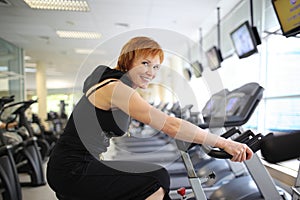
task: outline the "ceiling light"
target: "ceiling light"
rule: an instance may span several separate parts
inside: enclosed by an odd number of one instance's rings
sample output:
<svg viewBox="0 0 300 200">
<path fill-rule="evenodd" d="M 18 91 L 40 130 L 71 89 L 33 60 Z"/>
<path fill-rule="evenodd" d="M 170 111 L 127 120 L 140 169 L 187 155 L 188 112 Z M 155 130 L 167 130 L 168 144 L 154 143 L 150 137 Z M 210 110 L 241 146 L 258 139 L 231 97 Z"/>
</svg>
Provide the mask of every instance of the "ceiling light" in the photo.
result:
<svg viewBox="0 0 300 200">
<path fill-rule="evenodd" d="M 25 4 L 26 2 L 30 8 L 37 9 L 55 10 L 74 11 L 80 11 L 85 12 L 89 11 L 89 7 L 87 3 L 87 1 L 75 0 L 24 0 Z"/>
<path fill-rule="evenodd" d="M 94 32 L 86 32 L 70 31 L 62 31 L 58 30 L 57 32 L 56 30 L 56 34 L 60 37 L 62 38 L 66 38 L 83 39 L 99 39 L 101 36 L 101 34 Z"/>
<path fill-rule="evenodd" d="M 36 68 L 27 67 L 26 66 L 24 71 L 27 73 L 36 73 Z"/>
<path fill-rule="evenodd" d="M 25 62 L 24 66 L 27 67 L 31 68 L 35 68 L 37 65 L 38 64 L 34 63 Z"/>
<path fill-rule="evenodd" d="M 75 49 L 75 52 L 78 54 L 91 54 L 93 51 L 93 49 Z"/>
<path fill-rule="evenodd" d="M 24 60 L 30 60 L 33 59 L 29 56 L 24 56 Z"/>
<path fill-rule="evenodd" d="M 102 50 L 96 49 L 87 49 L 75 48 L 74 51 L 75 49 L 75 53 L 80 54 L 92 54 L 103 55 L 106 53 Z"/>
</svg>

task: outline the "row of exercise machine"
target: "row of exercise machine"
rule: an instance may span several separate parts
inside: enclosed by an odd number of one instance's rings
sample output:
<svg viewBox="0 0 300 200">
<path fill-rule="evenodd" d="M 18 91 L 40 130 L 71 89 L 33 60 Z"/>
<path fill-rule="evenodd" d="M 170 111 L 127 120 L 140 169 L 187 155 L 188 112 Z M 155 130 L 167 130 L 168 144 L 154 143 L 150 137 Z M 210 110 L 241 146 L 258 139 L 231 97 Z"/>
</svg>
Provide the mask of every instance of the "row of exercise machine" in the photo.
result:
<svg viewBox="0 0 300 200">
<path fill-rule="evenodd" d="M 197 145 L 176 140 L 146 125 L 133 121 L 128 136 L 113 139 L 113 154 L 111 154 L 109 159 L 120 160 L 131 160 L 156 163 L 165 167 L 169 172 L 171 179 L 171 190 L 170 194 L 173 199 L 192 199 L 201 200 L 205 199 L 216 200 L 260 200 L 299 199 L 299 173 L 292 191 L 292 193 L 287 191 L 275 184 L 274 180 L 264 166 L 259 155 L 255 153 L 252 159 L 242 163 L 236 163 L 230 161 L 231 156 L 220 149 L 216 149 L 205 145 Z M 254 152 L 261 151 L 264 160 L 273 163 L 300 157 L 300 151 L 299 147 L 300 139 L 300 132 L 290 133 L 286 135 L 277 136 L 270 133 L 266 135 L 260 134 L 256 134 L 250 130 L 243 130 L 242 126 L 249 120 L 263 96 L 264 88 L 258 84 L 251 82 L 231 91 L 225 89 L 211 96 L 204 107 L 201 112 L 191 112 L 192 105 L 187 105 L 182 107 L 177 103 L 173 104 L 169 109 L 167 104 L 159 105 L 161 110 L 177 117 L 183 118 L 215 134 L 241 142 L 246 143 Z"/>
<path fill-rule="evenodd" d="M 14 102 L 14 96 L 5 96 L 0 98 L 0 118 L 1 122 L 5 127 L 0 128 L 0 192 L 1 194 L 0 199 L 7 200 L 22 200 L 22 187 L 38 187 L 46 184 L 46 180 L 43 165 L 46 161 L 60 134 L 61 134 L 62 128 L 57 128 L 63 126 L 65 118 L 61 118 L 53 112 L 48 113 L 48 118 L 47 120 L 51 126 L 51 129 L 46 130 L 39 117 L 33 113 L 28 114 L 28 110 L 32 104 L 37 103 L 37 100 Z M 22 181 L 20 175 L 25 177 Z"/>
<path fill-rule="evenodd" d="M 288 192 L 276 184 L 262 163 L 260 157 L 255 153 L 252 159 L 243 163 L 230 162 L 230 155 L 220 149 L 216 149 L 205 145 L 197 145 L 176 140 L 146 125 L 132 119 L 129 135 L 113 139 L 112 144 L 113 152 L 108 159 L 121 160 L 131 160 L 155 163 L 162 165 L 168 170 L 171 178 L 171 189 L 170 194 L 173 199 L 209 199 L 213 200 L 222 199 L 227 200 L 290 199 L 295 200 L 299 199 L 300 178 L 298 173 L 292 192 Z M 27 118 L 25 112 L 37 100 L 32 100 L 14 103 L 14 96 L 0 98 L 0 120 L 6 124 L 6 129 L 0 129 L 0 193 L 3 200 L 22 200 L 21 186 L 38 186 L 46 184 L 43 169 L 43 165 L 50 153 L 63 128 L 62 121 L 66 120 L 66 116 L 61 117 L 54 113 L 48 113 L 48 118 L 53 124 L 51 131 L 46 131 L 42 125 L 37 115 L 33 114 L 31 118 Z M 255 152 L 260 151 L 267 162 L 275 163 L 300 157 L 299 143 L 300 139 L 300 133 L 296 132 L 278 136 L 271 134 L 264 135 L 260 134 L 255 134 L 250 130 L 243 130 L 242 126 L 247 123 L 262 98 L 264 89 L 258 83 L 249 83 L 231 91 L 225 89 L 211 96 L 201 112 L 192 112 L 192 105 L 181 106 L 178 102 L 171 105 L 167 104 L 159 105 L 159 109 L 171 115 L 185 119 L 198 126 L 220 136 L 233 139 L 247 144 Z M 19 178 L 20 173 L 29 175 L 30 182 L 21 182 Z M 14 128 L 8 125 L 15 121 L 19 123 Z"/>
</svg>

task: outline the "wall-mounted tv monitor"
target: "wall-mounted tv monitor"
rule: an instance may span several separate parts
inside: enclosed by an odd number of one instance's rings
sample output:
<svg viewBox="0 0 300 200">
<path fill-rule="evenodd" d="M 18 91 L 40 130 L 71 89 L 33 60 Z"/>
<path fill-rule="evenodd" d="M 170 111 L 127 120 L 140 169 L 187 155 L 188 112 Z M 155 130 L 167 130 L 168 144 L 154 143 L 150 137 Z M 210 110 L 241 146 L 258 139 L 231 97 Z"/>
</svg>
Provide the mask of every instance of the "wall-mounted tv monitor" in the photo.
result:
<svg viewBox="0 0 300 200">
<path fill-rule="evenodd" d="M 257 47 L 257 41 L 251 26 L 250 26 L 248 21 L 247 21 L 243 23 L 230 33 L 230 36 L 234 46 L 236 52 L 239 58 L 244 58 L 249 56 L 257 52 L 258 52 Z"/>
<path fill-rule="evenodd" d="M 193 74 L 194 74 L 196 78 L 200 78 L 202 76 L 203 68 L 202 64 L 198 61 L 196 61 L 191 64 L 193 70 Z"/>
<path fill-rule="evenodd" d="M 280 26 L 281 26 L 282 34 L 287 37 L 294 36 L 299 33 L 300 33 L 300 1 L 294 0 L 272 0 L 272 4 L 278 19 Z"/>
<path fill-rule="evenodd" d="M 213 46 L 213 47 L 209 49 L 209 50 L 205 52 L 208 62 L 208 65 L 209 67 L 212 71 L 217 69 L 221 67 L 221 63 L 223 60 L 221 53 L 221 51 L 215 46 Z"/>
</svg>

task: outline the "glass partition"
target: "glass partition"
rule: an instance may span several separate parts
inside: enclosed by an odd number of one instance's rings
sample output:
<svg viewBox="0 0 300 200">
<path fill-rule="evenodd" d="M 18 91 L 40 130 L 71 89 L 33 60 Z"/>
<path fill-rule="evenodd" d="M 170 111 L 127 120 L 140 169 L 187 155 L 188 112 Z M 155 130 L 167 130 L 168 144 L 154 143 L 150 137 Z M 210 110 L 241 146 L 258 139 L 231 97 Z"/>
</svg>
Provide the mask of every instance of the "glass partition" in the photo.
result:
<svg viewBox="0 0 300 200">
<path fill-rule="evenodd" d="M 24 100 L 24 69 L 23 64 L 24 66 L 23 57 L 23 50 L 12 44 L 0 38 L 0 96 L 4 96 L 13 95 L 15 96 L 15 101 L 19 101 Z"/>
</svg>

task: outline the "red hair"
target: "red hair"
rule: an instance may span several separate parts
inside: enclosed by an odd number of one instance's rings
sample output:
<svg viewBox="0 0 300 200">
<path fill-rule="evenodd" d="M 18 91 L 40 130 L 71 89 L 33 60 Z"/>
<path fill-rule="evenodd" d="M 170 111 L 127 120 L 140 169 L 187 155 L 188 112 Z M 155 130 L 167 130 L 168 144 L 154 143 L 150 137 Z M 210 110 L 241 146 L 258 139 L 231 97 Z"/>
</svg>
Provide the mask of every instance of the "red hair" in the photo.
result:
<svg viewBox="0 0 300 200">
<path fill-rule="evenodd" d="M 163 51 L 158 43 L 152 39 L 147 37 L 137 37 L 130 39 L 123 47 L 119 56 L 116 69 L 122 71 L 128 71 L 131 66 L 132 66 L 134 59 L 141 57 L 154 56 L 158 55 L 160 59 L 161 64 L 162 63 L 164 58 L 164 54 Z"/>
</svg>

